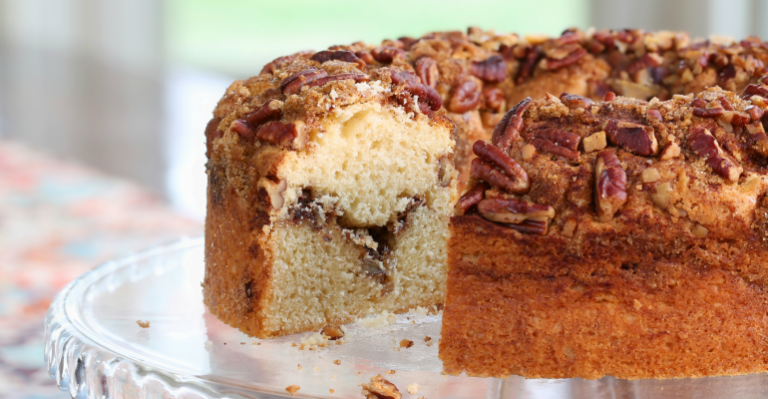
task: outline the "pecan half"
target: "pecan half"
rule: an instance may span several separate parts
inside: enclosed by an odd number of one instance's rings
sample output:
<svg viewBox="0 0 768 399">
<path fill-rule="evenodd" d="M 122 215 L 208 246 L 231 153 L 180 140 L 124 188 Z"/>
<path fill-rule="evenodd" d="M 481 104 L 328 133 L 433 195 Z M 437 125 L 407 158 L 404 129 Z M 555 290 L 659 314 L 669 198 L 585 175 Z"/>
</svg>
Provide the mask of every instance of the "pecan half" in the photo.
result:
<svg viewBox="0 0 768 399">
<path fill-rule="evenodd" d="M 492 135 L 491 142 L 503 151 L 508 151 L 514 141 L 519 135 L 523 126 L 523 121 L 522 117 L 532 101 L 530 97 L 527 97 L 508 111 L 496 126 Z"/>
<path fill-rule="evenodd" d="M 524 61 L 522 63 L 519 69 L 518 75 L 516 79 L 516 84 L 522 84 L 527 78 L 531 76 L 536 65 L 541 56 L 541 46 L 536 46 L 527 50 Z"/>
<path fill-rule="evenodd" d="M 223 136 L 223 132 L 219 131 L 218 127 L 222 119 L 221 118 L 213 117 L 207 124 L 205 129 L 206 143 L 206 157 L 209 158 L 211 154 L 214 140 Z"/>
<path fill-rule="evenodd" d="M 527 232 L 538 233 L 542 235 L 546 233 L 546 229 L 548 222 L 556 215 L 553 207 L 510 198 L 488 198 L 479 202 L 477 206 L 478 212 L 486 219 L 494 222 L 520 226 L 526 228 Z"/>
<path fill-rule="evenodd" d="M 455 87 L 447 108 L 452 112 L 457 113 L 464 113 L 475 109 L 479 106 L 481 98 L 481 86 L 473 79 L 465 78 Z"/>
<path fill-rule="evenodd" d="M 372 57 L 377 61 L 383 64 L 391 64 L 395 59 L 400 58 L 405 58 L 405 51 L 394 47 L 385 46 L 382 46 L 371 49 L 371 53 Z"/>
<path fill-rule="evenodd" d="M 586 109 L 592 106 L 594 103 L 591 99 L 581 96 L 573 94 L 569 94 L 564 92 L 559 97 L 560 101 L 570 109 Z"/>
<path fill-rule="evenodd" d="M 576 160 L 580 157 L 577 150 L 581 139 L 579 135 L 561 130 L 557 129 L 547 129 L 536 133 L 530 143 L 539 151 L 547 152 L 571 160 Z"/>
<path fill-rule="evenodd" d="M 530 181 L 527 172 L 513 159 L 500 149 L 482 140 L 477 140 L 473 146 L 473 152 L 479 157 L 472 161 L 470 173 L 476 179 L 485 181 L 495 187 L 501 188 L 512 193 L 519 194 L 527 192 L 530 187 Z"/>
<path fill-rule="evenodd" d="M 654 155 L 658 153 L 658 143 L 654 134 L 654 129 L 651 127 L 623 121 L 614 120 L 610 120 L 604 129 L 610 142 L 623 148 L 637 155 L 646 156 Z"/>
<path fill-rule="evenodd" d="M 494 55 L 482 61 L 472 61 L 470 68 L 470 73 L 475 76 L 487 82 L 501 82 L 506 78 L 507 68 L 506 63 L 502 57 L 498 55 Z"/>
<path fill-rule="evenodd" d="M 768 97 L 768 89 L 765 85 L 761 85 L 749 84 L 744 90 L 744 94 L 750 95 L 758 95 L 762 97 Z"/>
<path fill-rule="evenodd" d="M 259 140 L 290 149 L 297 149 L 301 146 L 299 140 L 304 127 L 304 123 L 299 121 L 295 122 L 287 123 L 276 121 L 265 123 L 258 131 L 256 136 Z"/>
<path fill-rule="evenodd" d="M 278 180 L 277 182 L 267 177 L 261 177 L 257 183 L 257 193 L 258 197 L 264 204 L 272 207 L 273 209 L 278 210 L 282 208 L 284 204 L 283 194 L 287 187 L 287 180 Z"/>
<path fill-rule="evenodd" d="M 374 377 L 371 377 L 369 384 L 361 383 L 362 393 L 366 399 L 401 399 L 402 395 L 394 384 L 385 379 L 380 374 Z"/>
<path fill-rule="evenodd" d="M 256 127 L 268 121 L 278 119 L 282 116 L 282 112 L 283 102 L 275 99 L 272 99 L 263 104 L 260 108 L 252 112 L 245 117 L 245 119 L 251 126 Z"/>
<path fill-rule="evenodd" d="M 696 155 L 704 159 L 706 164 L 722 177 L 733 182 L 737 181 L 743 171 L 742 167 L 728 154 L 723 151 L 716 139 L 707 129 L 700 125 L 695 125 L 691 128 L 691 132 L 688 140 L 691 148 Z"/>
<path fill-rule="evenodd" d="M 353 53 L 349 51 L 341 50 L 326 50 L 315 53 L 310 59 L 318 62 L 322 64 L 328 61 L 334 60 L 338 60 L 346 62 L 354 63 L 358 64 L 361 70 L 365 70 L 367 64 Z"/>
<path fill-rule="evenodd" d="M 587 54 L 587 51 L 580 46 L 574 50 L 562 59 L 546 58 L 542 64 L 542 68 L 549 70 L 554 70 L 562 68 L 568 66 L 577 62 Z"/>
<path fill-rule="evenodd" d="M 423 113 L 428 113 L 429 110 L 436 111 L 442 107 L 442 99 L 438 92 L 429 86 L 418 82 L 418 78 L 414 75 L 408 72 L 395 70 L 391 70 L 390 76 L 393 84 L 398 85 L 405 83 L 404 90 L 411 95 L 416 95 L 419 99 L 419 106 Z"/>
<path fill-rule="evenodd" d="M 353 53 L 365 63 L 370 65 L 374 63 L 375 61 L 371 54 L 369 52 L 365 51 L 356 51 L 358 52 Z"/>
<path fill-rule="evenodd" d="M 347 74 L 342 74 L 323 77 L 304 84 L 308 87 L 321 87 L 331 82 L 335 81 L 350 80 L 354 80 L 355 83 L 366 82 L 370 79 L 366 74 L 346 73 Z"/>
<path fill-rule="evenodd" d="M 421 83 L 422 83 L 432 88 L 435 88 L 438 80 L 439 74 L 437 63 L 435 60 L 429 57 L 421 57 L 415 64 L 415 68 L 417 76 L 421 79 Z"/>
<path fill-rule="evenodd" d="M 485 100 L 485 104 L 486 108 L 490 109 L 496 112 L 501 112 L 505 107 L 505 99 L 504 94 L 502 90 L 496 87 L 491 87 L 483 90 L 483 97 Z"/>
<path fill-rule="evenodd" d="M 626 175 L 616 154 L 612 151 L 602 151 L 597 154 L 595 161 L 596 195 L 596 207 L 598 219 L 602 222 L 606 222 L 611 220 L 616 212 L 627 201 L 626 186 L 627 181 Z"/>
<path fill-rule="evenodd" d="M 323 70 L 311 69 L 309 70 L 297 73 L 287 78 L 279 85 L 278 89 L 285 94 L 288 95 L 299 93 L 302 86 L 313 81 L 327 76 L 327 72 Z"/>
<path fill-rule="evenodd" d="M 486 189 L 487 190 L 491 188 L 487 183 L 481 182 L 465 193 L 464 193 L 454 206 L 456 215 L 460 216 L 465 214 L 472 208 L 480 202 L 484 197 Z"/>
</svg>

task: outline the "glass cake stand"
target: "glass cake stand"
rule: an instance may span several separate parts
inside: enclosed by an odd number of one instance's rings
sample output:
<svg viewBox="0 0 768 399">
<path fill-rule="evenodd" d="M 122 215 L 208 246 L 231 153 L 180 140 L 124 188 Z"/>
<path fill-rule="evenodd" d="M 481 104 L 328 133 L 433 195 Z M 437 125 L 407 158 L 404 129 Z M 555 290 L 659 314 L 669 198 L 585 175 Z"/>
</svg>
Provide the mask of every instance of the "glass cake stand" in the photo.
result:
<svg viewBox="0 0 768 399">
<path fill-rule="evenodd" d="M 77 398 L 266 398 L 289 397 L 312 398 L 362 398 L 360 385 L 379 373 L 395 384 L 405 398 L 644 398 L 723 397 L 754 398 L 768 396 L 768 379 L 766 374 L 733 377 L 665 380 L 621 380 L 610 378 L 592 381 L 579 379 L 549 380 L 532 380 L 516 377 L 505 379 L 442 376 L 437 342 L 440 337 L 440 316 L 399 315 L 395 323 L 383 329 L 364 328 L 351 323 L 344 343 L 310 350 L 297 345 L 310 334 L 300 334 L 269 340 L 253 339 L 224 324 L 207 312 L 202 302 L 203 258 L 203 238 L 187 239 L 101 265 L 68 285 L 53 301 L 46 319 L 45 358 L 49 371 L 61 388 Z M 399 348 L 401 339 L 413 340 L 411 348 Z M 418 393 L 409 394 L 405 387 L 418 383 Z M 285 388 L 297 384 L 301 389 L 291 395 Z M 150 328 L 141 328 L 136 320 L 150 321 Z M 432 337 L 433 346 L 426 345 L 425 336 Z"/>
</svg>

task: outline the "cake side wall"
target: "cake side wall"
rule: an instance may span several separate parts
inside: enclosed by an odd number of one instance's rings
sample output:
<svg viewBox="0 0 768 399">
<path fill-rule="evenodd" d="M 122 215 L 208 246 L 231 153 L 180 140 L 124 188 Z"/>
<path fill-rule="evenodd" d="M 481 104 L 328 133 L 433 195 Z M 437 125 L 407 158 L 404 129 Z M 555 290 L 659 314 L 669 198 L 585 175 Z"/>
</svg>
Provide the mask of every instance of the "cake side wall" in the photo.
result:
<svg viewBox="0 0 768 399">
<path fill-rule="evenodd" d="M 556 378 L 579 377 L 591 379 L 612 375 L 621 378 L 666 378 L 745 374 L 766 371 L 768 367 L 768 298 L 763 289 L 724 265 L 712 264 L 695 265 L 658 259 L 629 266 L 617 257 L 607 258 L 600 268 L 584 264 L 592 261 L 564 256 L 524 253 L 517 244 L 533 245 L 530 239 L 472 215 L 452 219 L 452 237 L 448 246 L 448 287 L 439 354 L 447 373 L 502 377 L 520 375 L 530 378 Z M 729 258 L 735 263 L 747 258 L 734 255 Z M 478 258 L 476 250 L 483 247 L 484 257 Z M 593 270 L 589 273 L 573 273 L 568 270 Z M 555 266 L 544 271 L 542 261 Z M 757 258 L 761 253 L 750 260 L 753 264 L 762 263 Z"/>
</svg>

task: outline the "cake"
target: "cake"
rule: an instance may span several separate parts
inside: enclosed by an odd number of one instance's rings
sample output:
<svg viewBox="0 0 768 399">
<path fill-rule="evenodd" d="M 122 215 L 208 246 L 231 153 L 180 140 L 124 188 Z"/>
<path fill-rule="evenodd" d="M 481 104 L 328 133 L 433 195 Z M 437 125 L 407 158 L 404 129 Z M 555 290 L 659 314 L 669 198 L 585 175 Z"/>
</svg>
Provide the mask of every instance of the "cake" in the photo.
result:
<svg viewBox="0 0 768 399">
<path fill-rule="evenodd" d="M 375 45 L 360 43 L 283 56 L 266 65 L 258 76 L 233 83 L 217 106 L 206 129 L 208 196 L 206 224 L 204 299 L 211 313 L 247 334 L 265 338 L 312 330 L 382 312 L 401 312 L 417 306 L 439 306 L 445 298 L 447 225 L 458 193 L 463 192 L 474 160 L 473 144 L 479 139 L 489 141 L 496 127 L 511 106 L 528 97 L 541 98 L 550 93 L 570 93 L 579 101 L 596 100 L 616 94 L 647 100 L 653 97 L 664 100 L 676 94 L 700 91 L 715 84 L 730 90 L 741 90 L 765 72 L 766 51 L 761 40 L 751 37 L 739 43 L 725 40 L 691 41 L 685 33 L 670 32 L 567 30 L 559 37 L 504 35 L 471 27 L 467 32 L 437 32 L 416 39 L 405 37 Z"/>
<path fill-rule="evenodd" d="M 755 373 L 768 371 L 768 157 L 768 140 L 763 126 L 768 85 L 748 85 L 741 96 L 714 86 L 696 95 L 677 95 L 666 101 L 614 97 L 597 103 L 571 94 L 518 103 L 503 119 L 489 142 L 479 141 L 472 147 L 479 158 L 472 162 L 469 190 L 457 201 L 457 215 L 452 218 L 448 254 L 448 282 L 439 353 L 447 373 L 477 376 L 543 378 L 672 378 Z"/>
</svg>

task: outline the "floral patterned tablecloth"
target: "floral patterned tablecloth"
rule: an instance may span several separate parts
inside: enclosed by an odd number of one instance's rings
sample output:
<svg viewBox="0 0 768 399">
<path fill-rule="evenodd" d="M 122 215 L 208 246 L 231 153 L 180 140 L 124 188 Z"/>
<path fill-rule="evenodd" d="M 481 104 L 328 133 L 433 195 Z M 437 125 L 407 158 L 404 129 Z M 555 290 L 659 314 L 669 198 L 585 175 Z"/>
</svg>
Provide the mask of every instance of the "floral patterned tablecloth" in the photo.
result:
<svg viewBox="0 0 768 399">
<path fill-rule="evenodd" d="M 17 143 L 0 140 L 0 398 L 67 398 L 69 393 L 61 392 L 48 374 L 43 361 L 44 316 L 53 297 L 68 283 L 82 273 L 107 260 L 169 241 L 183 235 L 194 236 L 202 233 L 202 226 L 175 213 L 157 196 L 133 184 L 103 174 L 83 166 L 39 153 Z"/>
</svg>

